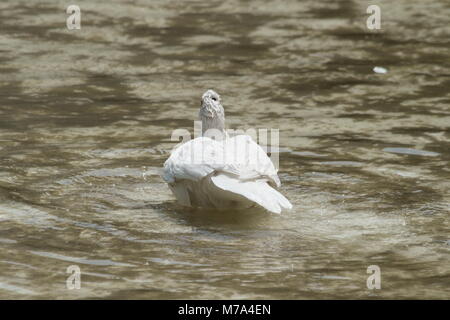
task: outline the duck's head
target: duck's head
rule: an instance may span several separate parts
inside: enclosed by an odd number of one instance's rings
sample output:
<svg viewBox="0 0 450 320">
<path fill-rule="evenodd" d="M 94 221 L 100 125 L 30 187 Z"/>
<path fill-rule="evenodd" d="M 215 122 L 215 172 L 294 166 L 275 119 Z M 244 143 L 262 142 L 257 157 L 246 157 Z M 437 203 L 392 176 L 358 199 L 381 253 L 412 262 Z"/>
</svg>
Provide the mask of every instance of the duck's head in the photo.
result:
<svg viewBox="0 0 450 320">
<path fill-rule="evenodd" d="M 201 107 L 199 113 L 200 120 L 202 121 L 202 134 L 204 135 L 207 130 L 217 130 L 221 132 L 225 132 L 225 116 L 224 109 L 221 103 L 221 99 L 219 94 L 213 90 L 209 89 L 202 96 L 201 103 Z"/>
<path fill-rule="evenodd" d="M 221 99 L 219 94 L 213 90 L 210 89 L 205 92 L 202 96 L 200 113 L 200 117 L 204 116 L 207 117 L 224 116 L 224 110 L 222 105 L 221 104 Z"/>
</svg>

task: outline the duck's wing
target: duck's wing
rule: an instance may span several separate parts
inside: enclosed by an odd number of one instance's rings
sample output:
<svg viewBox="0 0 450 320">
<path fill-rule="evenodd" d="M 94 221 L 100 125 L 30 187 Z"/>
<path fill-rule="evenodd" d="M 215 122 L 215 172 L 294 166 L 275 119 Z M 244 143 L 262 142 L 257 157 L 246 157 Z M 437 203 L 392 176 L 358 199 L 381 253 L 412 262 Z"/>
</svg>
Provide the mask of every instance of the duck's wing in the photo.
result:
<svg viewBox="0 0 450 320">
<path fill-rule="evenodd" d="M 236 176 L 241 181 L 246 181 L 265 180 L 274 187 L 279 187 L 281 184 L 277 174 L 277 170 L 274 166 L 273 163 L 264 150 L 248 135 L 239 135 L 226 140 L 224 155 L 226 158 L 225 164 L 221 171 Z"/>
<path fill-rule="evenodd" d="M 163 178 L 169 185 L 179 201 L 186 205 L 192 205 L 190 191 L 195 197 L 195 192 L 213 198 L 220 197 L 216 190 L 222 190 L 223 198 L 230 198 L 230 193 L 237 199 L 249 201 L 275 213 L 279 213 L 284 209 L 290 209 L 292 206 L 284 196 L 272 187 L 280 186 L 277 171 L 272 162 L 262 148 L 247 135 L 240 135 L 223 141 L 216 141 L 206 137 L 196 138 L 176 148 L 164 165 Z M 201 182 L 195 186 L 198 190 L 190 189 L 186 180 Z M 212 188 L 211 181 L 218 189 Z M 206 176 L 208 179 L 203 180 Z"/>
<path fill-rule="evenodd" d="M 277 170 L 264 150 L 248 135 L 238 135 L 225 141 L 224 154 L 226 158 L 225 165 L 212 176 L 211 179 L 215 186 L 223 190 L 245 198 L 273 213 L 280 213 L 285 209 L 291 209 L 292 205 L 283 195 L 273 188 L 280 186 L 280 181 L 277 174 Z"/>
<path fill-rule="evenodd" d="M 205 178 L 219 172 L 224 166 L 223 160 L 224 142 L 218 142 L 207 137 L 200 137 L 189 141 L 175 148 L 164 164 L 164 168 L 162 177 L 167 183 L 179 202 L 186 206 L 215 206 L 220 207 L 221 200 L 216 203 L 213 199 L 218 199 L 230 197 L 227 191 L 223 192 L 212 184 L 210 180 Z"/>
<path fill-rule="evenodd" d="M 189 141 L 176 148 L 164 164 L 164 169 L 163 178 L 166 182 L 171 183 L 175 181 L 184 179 L 196 181 L 200 180 L 215 171 L 228 174 L 242 181 L 264 179 L 277 188 L 281 185 L 277 175 L 277 171 L 272 162 L 263 149 L 248 135 L 239 135 L 222 141 L 216 141 L 207 137 L 200 137 Z"/>
<path fill-rule="evenodd" d="M 223 144 L 207 137 L 200 137 L 189 141 L 177 147 L 171 154 L 164 164 L 163 179 L 168 183 L 173 183 L 180 180 L 187 180 L 198 181 L 224 166 L 220 162 L 224 151 Z"/>
</svg>

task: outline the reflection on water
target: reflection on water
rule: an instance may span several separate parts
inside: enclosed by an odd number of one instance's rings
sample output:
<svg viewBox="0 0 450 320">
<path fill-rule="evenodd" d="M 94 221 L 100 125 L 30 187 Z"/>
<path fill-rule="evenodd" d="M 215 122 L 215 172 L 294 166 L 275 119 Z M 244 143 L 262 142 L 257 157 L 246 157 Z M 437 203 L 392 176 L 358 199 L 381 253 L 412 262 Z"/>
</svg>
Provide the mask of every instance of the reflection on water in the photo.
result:
<svg viewBox="0 0 450 320">
<path fill-rule="evenodd" d="M 0 3 L 0 271 L 0 298 L 9 298 L 313 298 L 450 298 L 449 242 L 450 160 L 450 36 L 448 1 L 378 1 L 382 11 L 382 31 L 368 31 L 365 26 L 367 1 L 224 1 L 94 1 L 78 0 L 82 13 L 82 30 L 67 31 L 64 3 L 47 0 L 36 4 L 21 0 L 7 0 Z M 174 143 L 169 140 L 173 128 L 193 129 L 201 94 L 210 87 L 222 94 L 229 128 L 280 128 L 280 175 L 283 193 L 293 202 L 294 210 L 281 216 L 249 212 L 242 213 L 186 210 L 177 206 L 158 173 Z M 371 291 L 366 288 L 367 268 L 378 264 L 382 273 L 382 290 Z M 67 267 L 76 263 L 81 269 L 81 290 L 66 290 Z M 384 75 L 373 72 L 375 65 L 388 69 Z"/>
</svg>

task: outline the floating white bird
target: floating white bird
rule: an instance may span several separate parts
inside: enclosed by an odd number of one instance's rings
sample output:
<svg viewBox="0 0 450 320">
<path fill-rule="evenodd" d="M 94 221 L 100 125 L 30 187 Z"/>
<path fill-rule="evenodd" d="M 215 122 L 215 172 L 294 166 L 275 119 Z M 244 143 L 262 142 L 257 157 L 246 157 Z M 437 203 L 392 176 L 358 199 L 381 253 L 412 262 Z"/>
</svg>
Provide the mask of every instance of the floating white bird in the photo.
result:
<svg viewBox="0 0 450 320">
<path fill-rule="evenodd" d="M 273 163 L 261 147 L 248 135 L 239 135 L 230 138 L 225 130 L 225 116 L 220 97 L 214 90 L 207 90 L 202 97 L 202 103 L 199 115 L 202 122 L 202 136 L 189 141 L 177 147 L 164 164 L 163 178 L 168 184 L 180 204 L 185 206 L 224 209 L 243 209 L 258 206 L 274 213 L 280 213 L 285 209 L 291 209 L 292 205 L 283 195 L 276 190 L 280 185 L 280 181 Z"/>
</svg>

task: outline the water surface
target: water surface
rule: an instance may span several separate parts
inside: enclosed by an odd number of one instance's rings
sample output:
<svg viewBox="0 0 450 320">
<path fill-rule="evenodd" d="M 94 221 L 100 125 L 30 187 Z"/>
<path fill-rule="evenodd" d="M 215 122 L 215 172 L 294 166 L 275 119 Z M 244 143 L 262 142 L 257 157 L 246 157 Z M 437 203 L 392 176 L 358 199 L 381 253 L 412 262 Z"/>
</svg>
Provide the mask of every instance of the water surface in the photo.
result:
<svg viewBox="0 0 450 320">
<path fill-rule="evenodd" d="M 0 4 L 0 247 L 0 298 L 38 299 L 117 298 L 129 299 L 194 298 L 306 299 L 339 298 L 450 298 L 450 229 L 448 220 L 450 199 L 450 46 L 449 1 L 443 0 L 376 1 L 382 10 L 382 30 L 372 32 L 366 28 L 366 7 L 374 1 L 193 1 L 139 0 L 133 1 L 77 0 L 82 12 L 82 30 L 66 29 L 66 1 L 3 0 Z M 210 87 L 221 93 L 229 128 L 280 128 L 280 164 L 281 192 L 291 200 L 295 209 L 281 216 L 251 212 L 243 215 L 232 212 L 218 213 L 180 208 L 158 174 L 174 143 L 169 139 L 174 128 L 193 130 L 201 94 Z M 66 289 L 67 267 L 77 265 L 81 270 L 81 290 Z M 382 275 L 381 290 L 366 289 L 369 265 L 379 265 Z M 372 70 L 376 65 L 389 71 L 380 75 Z"/>
</svg>

